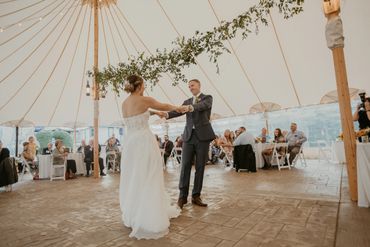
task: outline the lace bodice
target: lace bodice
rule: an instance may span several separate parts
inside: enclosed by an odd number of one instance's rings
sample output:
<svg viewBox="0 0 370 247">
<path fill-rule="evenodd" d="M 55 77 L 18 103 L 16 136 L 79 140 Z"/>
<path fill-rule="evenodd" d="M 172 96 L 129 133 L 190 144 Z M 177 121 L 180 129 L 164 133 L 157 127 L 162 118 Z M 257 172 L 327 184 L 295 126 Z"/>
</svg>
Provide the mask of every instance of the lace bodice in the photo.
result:
<svg viewBox="0 0 370 247">
<path fill-rule="evenodd" d="M 128 117 L 124 117 L 123 120 L 127 130 L 134 130 L 147 129 L 149 128 L 149 124 L 148 122 L 150 115 L 149 111 L 147 111 L 145 112 L 134 116 Z"/>
</svg>

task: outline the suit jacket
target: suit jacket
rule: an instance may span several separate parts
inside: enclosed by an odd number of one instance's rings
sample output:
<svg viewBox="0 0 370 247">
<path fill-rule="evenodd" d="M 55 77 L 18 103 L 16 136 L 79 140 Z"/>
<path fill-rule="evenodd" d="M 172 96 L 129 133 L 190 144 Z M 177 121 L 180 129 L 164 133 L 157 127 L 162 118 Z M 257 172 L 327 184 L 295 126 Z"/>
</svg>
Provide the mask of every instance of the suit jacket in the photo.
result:
<svg viewBox="0 0 370 247">
<path fill-rule="evenodd" d="M 237 171 L 240 169 L 247 169 L 252 172 L 256 172 L 256 160 L 254 151 L 252 145 L 248 144 L 246 145 L 239 145 L 234 147 L 234 151 L 233 156 L 234 164 Z"/>
<path fill-rule="evenodd" d="M 84 162 L 93 162 L 94 160 L 94 148 L 89 145 L 88 145 L 84 147 L 84 153 L 85 155 Z M 101 150 L 101 146 L 100 144 L 98 145 L 99 155 L 100 155 Z"/>
<path fill-rule="evenodd" d="M 193 104 L 193 97 L 188 99 L 184 101 L 183 105 L 192 105 L 195 111 L 186 113 L 186 124 L 183 135 L 183 141 L 186 142 L 190 141 L 191 136 L 193 128 L 197 137 L 201 141 L 211 141 L 215 138 L 215 134 L 211 125 L 210 121 L 213 99 L 211 95 L 200 94 L 198 102 Z M 173 111 L 168 113 L 168 119 L 175 118 L 184 114 Z"/>
<path fill-rule="evenodd" d="M 7 157 L 0 162 L 0 187 L 1 187 L 13 184 L 17 182 L 18 182 L 18 175 L 16 167 L 14 158 L 11 158 Z"/>
<path fill-rule="evenodd" d="M 166 155 L 170 155 L 174 146 L 173 142 L 169 140 L 168 141 L 163 143 L 163 147 Z"/>
</svg>

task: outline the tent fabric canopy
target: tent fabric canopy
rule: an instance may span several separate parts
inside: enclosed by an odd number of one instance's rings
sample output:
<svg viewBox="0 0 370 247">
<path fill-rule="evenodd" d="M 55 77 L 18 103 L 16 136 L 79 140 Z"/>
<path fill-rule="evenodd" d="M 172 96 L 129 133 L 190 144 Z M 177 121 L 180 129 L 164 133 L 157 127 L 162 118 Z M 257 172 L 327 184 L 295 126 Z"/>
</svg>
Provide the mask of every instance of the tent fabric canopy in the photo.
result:
<svg viewBox="0 0 370 247">
<path fill-rule="evenodd" d="M 0 3 L 0 126 L 9 121 L 26 119 L 38 126 L 75 126 L 82 127 L 80 123 L 91 126 L 93 122 L 93 97 L 85 95 L 85 89 L 88 78 L 87 73 L 93 66 L 93 15 L 90 6 L 81 0 L 38 0 L 23 1 L 18 0 Z M 258 34 L 252 33 L 245 41 L 239 37 L 227 43 L 234 53 L 224 55 L 219 59 L 220 73 L 216 74 L 216 68 L 205 55 L 198 58 L 198 65 L 183 69 L 188 79 L 197 78 L 202 82 L 202 92 L 213 95 L 214 101 L 213 111 L 224 118 L 248 113 L 251 106 L 265 102 L 273 102 L 283 109 L 328 102 L 320 98 L 328 92 L 336 89 L 333 64 L 330 50 L 326 47 L 325 32 L 326 19 L 322 11 L 322 0 L 312 0 L 304 2 L 304 12 L 286 21 L 278 12 L 271 12 L 270 26 L 260 26 Z M 231 2 L 224 0 L 160 0 L 156 1 L 136 0 L 118 0 L 116 4 L 103 4 L 99 16 L 99 68 L 127 61 L 128 56 L 136 56 L 138 52 L 155 53 L 156 49 L 172 48 L 171 42 L 181 35 L 191 38 L 196 30 L 207 31 L 218 25 L 220 20 L 230 20 L 259 1 L 235 0 Z M 369 74 L 370 60 L 370 32 L 368 28 L 370 24 L 370 1 L 361 0 L 357 1 L 343 1 L 341 14 L 344 26 L 346 60 L 350 88 L 358 88 L 370 92 Z M 159 83 L 152 91 L 148 88 L 147 93 L 160 101 L 175 104 L 182 104 L 185 99 L 190 96 L 186 83 L 173 87 L 171 79 L 164 74 Z M 106 98 L 100 100 L 100 126 L 121 125 L 122 121 L 121 104 L 127 95 L 125 92 L 118 96 L 108 89 Z"/>
</svg>

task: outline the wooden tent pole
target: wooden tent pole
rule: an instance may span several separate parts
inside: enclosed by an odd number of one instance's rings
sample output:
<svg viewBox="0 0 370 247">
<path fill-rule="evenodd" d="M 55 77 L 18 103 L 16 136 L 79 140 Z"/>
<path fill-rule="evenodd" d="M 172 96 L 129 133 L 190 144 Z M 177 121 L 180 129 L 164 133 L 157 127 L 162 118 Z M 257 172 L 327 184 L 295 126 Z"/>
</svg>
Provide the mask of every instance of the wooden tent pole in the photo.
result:
<svg viewBox="0 0 370 247">
<path fill-rule="evenodd" d="M 324 12 L 328 20 L 328 23 L 326 27 L 326 35 L 328 46 L 332 51 L 338 95 L 338 99 L 341 117 L 341 121 L 345 151 L 350 195 L 352 201 L 357 201 L 358 194 L 357 191 L 357 178 L 356 155 L 356 141 L 353 122 L 350 98 L 349 91 L 344 54 L 344 39 L 343 35 L 342 22 L 339 16 L 340 9 L 339 0 L 324 0 Z"/>
<path fill-rule="evenodd" d="M 93 94 L 94 100 L 94 178 L 99 178 L 99 152 L 98 148 L 99 144 L 98 134 L 99 122 L 99 85 L 97 79 L 97 77 L 94 77 L 93 86 L 94 90 Z M 94 16 L 94 73 L 98 72 L 98 52 L 99 40 L 98 11 L 99 11 L 98 0 L 94 0 L 93 4 Z"/>
</svg>

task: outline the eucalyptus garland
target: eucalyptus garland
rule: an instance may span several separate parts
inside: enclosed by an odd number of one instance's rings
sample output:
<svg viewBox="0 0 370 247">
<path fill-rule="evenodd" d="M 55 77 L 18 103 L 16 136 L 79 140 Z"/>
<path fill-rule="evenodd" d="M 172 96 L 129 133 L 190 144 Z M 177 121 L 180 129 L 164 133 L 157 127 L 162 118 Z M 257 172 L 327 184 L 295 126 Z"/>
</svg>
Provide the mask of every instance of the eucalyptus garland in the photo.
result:
<svg viewBox="0 0 370 247">
<path fill-rule="evenodd" d="M 215 63 L 218 73 L 218 59 L 224 52 L 231 53 L 223 42 L 235 38 L 239 33 L 244 40 L 254 31 L 257 35 L 260 24 L 268 26 L 268 15 L 273 8 L 277 8 L 286 20 L 302 12 L 304 0 L 259 0 L 258 4 L 254 5 L 231 21 L 222 21 L 221 25 L 205 32 L 196 31 L 194 36 L 190 38 L 180 37 L 173 41 L 173 48 L 169 50 L 167 49 L 158 50 L 152 55 L 148 55 L 144 52 L 135 57 L 131 56 L 126 63 L 120 63 L 116 66 L 109 65 L 100 72 L 89 72 L 90 75 L 95 76 L 100 88 L 105 90 L 110 85 L 117 94 L 123 91 L 125 80 L 129 75 L 136 74 L 141 76 L 152 87 L 156 85 L 162 74 L 166 73 L 170 74 L 174 81 L 171 83 L 175 86 L 181 81 L 186 82 L 187 80 L 181 69 L 197 63 L 195 58 L 204 53 L 208 55 L 210 62 Z"/>
</svg>

